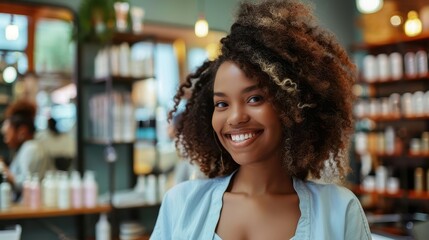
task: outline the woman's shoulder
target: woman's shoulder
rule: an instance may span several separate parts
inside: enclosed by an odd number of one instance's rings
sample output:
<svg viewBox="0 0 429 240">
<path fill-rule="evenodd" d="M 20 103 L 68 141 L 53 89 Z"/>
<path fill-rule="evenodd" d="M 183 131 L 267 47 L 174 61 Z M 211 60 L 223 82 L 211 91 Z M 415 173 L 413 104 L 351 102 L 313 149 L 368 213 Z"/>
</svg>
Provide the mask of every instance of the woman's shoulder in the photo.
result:
<svg viewBox="0 0 429 240">
<path fill-rule="evenodd" d="M 303 186 L 308 190 L 314 199 L 325 200 L 335 200 L 345 202 L 353 202 L 358 200 L 354 194 L 347 188 L 337 184 L 333 183 L 325 183 L 307 180 L 308 181 L 300 181 Z"/>
<path fill-rule="evenodd" d="M 194 195 L 202 195 L 209 194 L 217 188 L 223 182 L 224 178 L 213 178 L 209 179 L 200 179 L 188 180 L 180 183 L 172 187 L 172 188 L 166 193 L 172 197 L 186 196 L 188 197 Z"/>
<path fill-rule="evenodd" d="M 33 139 L 29 140 L 28 140 L 23 143 L 20 149 L 20 150 L 25 151 L 34 151 L 38 150 L 40 146 L 39 147 L 39 142 L 37 140 Z"/>
</svg>

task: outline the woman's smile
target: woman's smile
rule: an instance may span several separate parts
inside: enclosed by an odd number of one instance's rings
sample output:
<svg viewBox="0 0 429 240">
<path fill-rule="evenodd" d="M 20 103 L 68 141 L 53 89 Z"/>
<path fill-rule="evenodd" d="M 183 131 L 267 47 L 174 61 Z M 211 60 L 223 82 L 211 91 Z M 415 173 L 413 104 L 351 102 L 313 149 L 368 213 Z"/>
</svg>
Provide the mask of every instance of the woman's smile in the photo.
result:
<svg viewBox="0 0 429 240">
<path fill-rule="evenodd" d="M 258 130 L 260 131 L 247 131 L 232 133 L 223 135 L 230 140 L 230 144 L 236 147 L 244 147 L 248 146 L 254 142 L 259 136 L 264 131 Z"/>
</svg>

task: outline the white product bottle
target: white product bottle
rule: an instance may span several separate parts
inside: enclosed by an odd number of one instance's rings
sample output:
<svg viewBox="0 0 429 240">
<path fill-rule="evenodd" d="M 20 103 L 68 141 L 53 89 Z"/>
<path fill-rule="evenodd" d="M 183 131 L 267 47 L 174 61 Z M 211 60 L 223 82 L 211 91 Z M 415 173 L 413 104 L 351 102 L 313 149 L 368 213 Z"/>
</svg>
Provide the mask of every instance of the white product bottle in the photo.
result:
<svg viewBox="0 0 429 240">
<path fill-rule="evenodd" d="M 417 71 L 419 76 L 426 76 L 428 73 L 428 56 L 427 52 L 423 50 L 420 50 L 416 52 L 416 53 Z"/>
<path fill-rule="evenodd" d="M 128 43 L 124 42 L 119 45 L 119 72 L 120 76 L 125 77 L 131 76 L 130 75 L 130 47 Z"/>
<path fill-rule="evenodd" d="M 393 127 L 392 126 L 388 126 L 385 131 L 385 150 L 386 154 L 391 155 L 395 153 L 395 131 Z"/>
<path fill-rule="evenodd" d="M 378 67 L 378 78 L 380 81 L 384 81 L 390 78 L 391 78 L 391 74 L 388 55 L 383 53 L 384 54 L 378 54 L 376 57 L 376 59 Z"/>
<path fill-rule="evenodd" d="M 1 184 L 0 185 L 0 208 L 1 210 L 5 210 L 10 208 L 11 200 L 12 189 L 10 184 L 7 180 L 7 179 L 6 175 L 3 175 L 3 180 Z"/>
<path fill-rule="evenodd" d="M 381 166 L 381 165 L 376 168 L 376 180 L 375 178 L 376 184 L 376 190 L 379 192 L 384 192 L 386 189 L 386 185 L 388 176 L 387 169 L 385 166 Z"/>
<path fill-rule="evenodd" d="M 160 174 L 158 177 L 158 195 L 159 193 L 158 200 L 160 201 L 162 200 L 167 190 L 167 178 L 165 174 Z"/>
<path fill-rule="evenodd" d="M 405 71 L 405 73 L 407 77 L 412 78 L 416 77 L 417 73 L 417 67 L 416 56 L 414 52 L 407 52 L 404 57 Z"/>
<path fill-rule="evenodd" d="M 97 203 L 98 191 L 98 186 L 95 180 L 94 172 L 89 170 L 85 172 L 84 177 L 83 183 L 84 201 L 84 207 L 91 208 L 91 207 L 95 207 Z"/>
<path fill-rule="evenodd" d="M 390 63 L 390 67 L 391 75 L 392 79 L 397 80 L 401 79 L 403 76 L 403 58 L 401 54 L 397 52 L 394 52 L 389 55 Z"/>
<path fill-rule="evenodd" d="M 378 81 L 377 61 L 376 57 L 372 55 L 366 55 L 363 59 L 363 76 L 365 81 L 370 82 L 375 82 L 377 79 Z"/>
<path fill-rule="evenodd" d="M 105 213 L 101 213 L 99 221 L 96 224 L 96 240 L 110 240 L 111 238 L 111 229 L 110 224 L 108 221 L 107 216 Z"/>
<path fill-rule="evenodd" d="M 48 171 L 45 177 L 42 181 L 42 196 L 43 206 L 52 208 L 57 206 L 57 197 L 55 185 L 54 172 L 50 171 Z"/>
<path fill-rule="evenodd" d="M 71 206 L 74 208 L 81 208 L 83 204 L 83 194 L 82 183 L 79 172 L 77 171 L 73 171 L 71 174 L 71 180 L 70 184 L 71 192 Z"/>
<path fill-rule="evenodd" d="M 147 203 L 152 204 L 156 204 L 158 200 L 157 187 L 157 179 L 155 175 L 152 174 L 147 177 L 147 188 L 146 197 Z"/>
<path fill-rule="evenodd" d="M 58 207 L 61 209 L 65 209 L 70 207 L 70 189 L 68 177 L 67 172 L 62 172 L 58 183 Z"/>
</svg>

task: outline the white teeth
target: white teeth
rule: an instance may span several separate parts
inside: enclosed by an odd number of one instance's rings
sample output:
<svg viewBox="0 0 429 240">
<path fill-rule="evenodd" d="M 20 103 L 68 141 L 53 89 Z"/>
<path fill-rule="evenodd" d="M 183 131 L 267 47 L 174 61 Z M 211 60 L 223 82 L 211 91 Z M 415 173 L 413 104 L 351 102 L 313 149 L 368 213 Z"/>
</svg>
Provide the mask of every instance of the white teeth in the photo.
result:
<svg viewBox="0 0 429 240">
<path fill-rule="evenodd" d="M 253 133 L 245 133 L 247 134 L 243 134 L 231 135 L 231 137 L 232 141 L 237 142 L 241 142 L 251 138 L 255 136 L 257 134 Z"/>
</svg>

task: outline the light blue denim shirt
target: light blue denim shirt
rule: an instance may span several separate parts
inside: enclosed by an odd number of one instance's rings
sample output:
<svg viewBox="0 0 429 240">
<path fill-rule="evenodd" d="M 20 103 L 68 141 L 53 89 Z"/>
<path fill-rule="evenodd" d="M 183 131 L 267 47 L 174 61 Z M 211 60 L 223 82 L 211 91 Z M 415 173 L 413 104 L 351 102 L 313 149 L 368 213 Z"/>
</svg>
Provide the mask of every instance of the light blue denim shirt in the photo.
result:
<svg viewBox="0 0 429 240">
<path fill-rule="evenodd" d="M 177 185 L 167 192 L 163 200 L 155 227 L 150 240 L 220 240 L 215 231 L 221 213 L 223 195 L 229 184 L 232 175 L 225 177 L 210 179 L 188 181 Z M 317 239 L 342 240 L 362 240 L 371 239 L 371 235 L 367 221 L 359 201 L 349 189 L 332 184 L 322 184 L 294 179 L 293 184 L 299 198 L 301 215 L 293 240 L 313 240 Z"/>
</svg>

